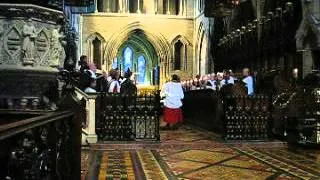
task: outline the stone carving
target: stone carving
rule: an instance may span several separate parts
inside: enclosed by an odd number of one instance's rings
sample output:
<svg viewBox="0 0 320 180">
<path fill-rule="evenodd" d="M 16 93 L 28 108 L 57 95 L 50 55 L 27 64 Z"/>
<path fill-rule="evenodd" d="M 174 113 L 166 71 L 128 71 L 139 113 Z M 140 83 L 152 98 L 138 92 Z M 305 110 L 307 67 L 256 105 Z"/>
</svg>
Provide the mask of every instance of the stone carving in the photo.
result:
<svg viewBox="0 0 320 180">
<path fill-rule="evenodd" d="M 11 57 L 12 60 L 10 60 L 6 63 L 10 64 L 13 64 L 18 63 L 15 60 L 18 53 L 21 49 L 21 42 L 20 37 L 21 37 L 16 27 L 14 25 L 9 31 L 5 38 L 5 49 L 7 50 L 7 54 Z M 18 62 L 20 60 L 19 58 Z"/>
<path fill-rule="evenodd" d="M 49 48 L 49 39 L 45 29 L 42 29 L 38 34 L 38 36 L 36 40 L 36 45 L 37 57 L 40 58 L 38 64 L 41 66 L 48 66 L 48 56 L 47 56 Z"/>
<path fill-rule="evenodd" d="M 35 44 L 35 39 L 37 36 L 36 30 L 35 27 L 32 22 L 32 19 L 29 19 L 27 23 L 23 26 L 23 34 L 22 53 L 22 57 L 23 65 L 32 65 L 34 64 Z"/>
<path fill-rule="evenodd" d="M 65 27 L 66 41 L 65 52 L 66 56 L 64 60 L 64 66 L 66 70 L 72 71 L 75 67 L 77 59 L 77 47 L 76 43 L 77 39 L 77 36 L 74 29 L 67 23 Z"/>
<path fill-rule="evenodd" d="M 51 61 L 50 66 L 53 67 L 59 67 L 62 56 L 63 51 L 62 44 L 64 44 L 63 37 L 64 39 L 64 35 L 60 32 L 61 28 L 61 24 L 60 26 L 59 24 L 57 28 L 52 30 L 51 39 Z"/>
</svg>

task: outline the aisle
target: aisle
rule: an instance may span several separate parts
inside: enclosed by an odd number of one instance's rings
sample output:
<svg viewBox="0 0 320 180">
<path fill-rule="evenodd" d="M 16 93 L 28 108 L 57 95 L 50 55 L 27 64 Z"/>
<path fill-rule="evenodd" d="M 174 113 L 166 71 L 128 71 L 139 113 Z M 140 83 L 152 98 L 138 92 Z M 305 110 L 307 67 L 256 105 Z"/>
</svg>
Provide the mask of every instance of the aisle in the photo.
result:
<svg viewBox="0 0 320 180">
<path fill-rule="evenodd" d="M 82 159 L 83 179 L 171 179 L 200 179 L 198 180 L 222 179 L 298 179 L 303 178 L 320 179 L 320 150 L 299 150 L 292 151 L 283 143 L 278 142 L 258 143 L 247 143 L 243 144 L 235 143 L 224 143 L 219 136 L 209 132 L 185 126 L 176 131 L 165 131 L 161 132 L 161 144 L 137 144 L 123 145 L 119 144 L 107 145 L 99 145 L 82 151 Z"/>
</svg>

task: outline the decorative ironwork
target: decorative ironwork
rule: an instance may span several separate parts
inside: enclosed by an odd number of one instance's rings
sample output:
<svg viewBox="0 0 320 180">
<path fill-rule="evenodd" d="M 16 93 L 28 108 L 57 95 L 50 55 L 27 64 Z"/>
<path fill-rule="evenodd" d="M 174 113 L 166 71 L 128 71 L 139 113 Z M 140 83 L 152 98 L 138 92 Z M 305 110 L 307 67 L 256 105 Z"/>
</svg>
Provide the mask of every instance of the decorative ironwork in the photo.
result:
<svg viewBox="0 0 320 180">
<path fill-rule="evenodd" d="M 101 94 L 96 100 L 97 108 L 96 106 L 97 113 L 100 109 L 99 117 L 96 118 L 96 132 L 100 140 L 109 141 L 119 141 L 128 140 L 126 141 L 143 140 L 158 141 L 160 137 L 159 132 L 159 117 L 160 99 L 159 92 L 155 92 L 151 93 L 138 95 L 133 95 L 105 94 Z"/>
<path fill-rule="evenodd" d="M 264 140 L 268 139 L 269 135 L 269 129 L 271 117 L 269 99 L 269 97 L 262 95 L 259 95 L 250 97 L 246 96 L 240 97 L 231 96 L 227 96 L 224 100 L 224 104 L 225 108 L 224 107 L 225 117 L 225 138 L 228 140 Z"/>
<path fill-rule="evenodd" d="M 201 90 L 193 90 L 185 92 L 185 96 L 183 108 L 184 116 L 188 122 L 209 130 L 220 131 L 224 136 L 226 140 L 267 140 L 270 136 L 271 106 L 269 101 L 269 97 L 264 95 L 251 96 L 247 96 L 245 91 L 243 96 L 231 94 L 243 94 L 240 92 L 235 92 L 237 88 L 230 88 L 230 92 L 226 94 L 207 89 Z"/>
</svg>

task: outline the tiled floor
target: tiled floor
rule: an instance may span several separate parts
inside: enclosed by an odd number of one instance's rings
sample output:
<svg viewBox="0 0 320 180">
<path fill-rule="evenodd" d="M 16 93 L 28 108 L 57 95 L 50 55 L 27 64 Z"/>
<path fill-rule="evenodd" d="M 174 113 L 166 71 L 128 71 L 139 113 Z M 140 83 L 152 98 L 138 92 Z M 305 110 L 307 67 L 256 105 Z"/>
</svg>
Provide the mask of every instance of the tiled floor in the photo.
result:
<svg viewBox="0 0 320 180">
<path fill-rule="evenodd" d="M 133 148 L 122 148 L 125 146 L 109 145 L 102 146 L 104 150 L 97 148 L 93 148 L 89 150 L 83 150 L 82 155 L 82 167 L 83 179 L 171 179 L 192 179 L 196 180 L 227 179 L 279 179 L 283 180 L 288 179 L 320 179 L 320 150 L 310 150 L 293 147 L 288 147 L 284 144 L 279 142 L 255 143 L 238 144 L 228 143 L 221 141 L 218 135 L 208 132 L 188 127 L 183 127 L 176 131 L 167 131 L 161 132 L 161 144 L 156 145 L 133 146 Z"/>
</svg>

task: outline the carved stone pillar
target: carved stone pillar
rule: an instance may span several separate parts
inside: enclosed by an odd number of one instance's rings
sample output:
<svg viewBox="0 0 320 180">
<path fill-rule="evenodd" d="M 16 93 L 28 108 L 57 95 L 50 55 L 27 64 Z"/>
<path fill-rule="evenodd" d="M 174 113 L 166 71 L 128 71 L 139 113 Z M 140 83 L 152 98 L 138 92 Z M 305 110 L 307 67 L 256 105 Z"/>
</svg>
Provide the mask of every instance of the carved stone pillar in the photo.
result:
<svg viewBox="0 0 320 180">
<path fill-rule="evenodd" d="M 126 6 L 125 4 L 126 10 L 127 11 L 125 12 L 130 13 L 129 4 L 129 0 L 125 0 L 126 2 Z"/>
<path fill-rule="evenodd" d="M 158 14 L 158 0 L 154 0 L 154 10 L 155 14 Z"/>
<path fill-rule="evenodd" d="M 136 11 L 139 15 L 141 13 L 140 6 L 140 0 L 137 0 L 137 11 Z"/>
<path fill-rule="evenodd" d="M 119 1 L 118 7 L 119 5 L 118 12 L 118 13 L 122 13 L 123 11 L 123 0 L 119 0 L 118 3 Z"/>
<path fill-rule="evenodd" d="M 185 0 L 180 0 L 179 3 L 179 15 L 182 16 L 183 14 L 183 1 Z"/>
<path fill-rule="evenodd" d="M 106 4 L 105 2 L 106 6 L 106 12 L 109 13 L 111 9 L 110 6 L 111 8 L 111 4 L 110 0 L 105 0 Z"/>
<path fill-rule="evenodd" d="M 95 5 L 94 12 L 97 13 L 98 11 L 98 2 L 97 1 L 99 0 L 94 0 L 94 7 Z"/>
<path fill-rule="evenodd" d="M 169 15 L 171 14 L 170 9 L 170 0 L 167 0 L 167 10 L 166 14 Z"/>
</svg>

